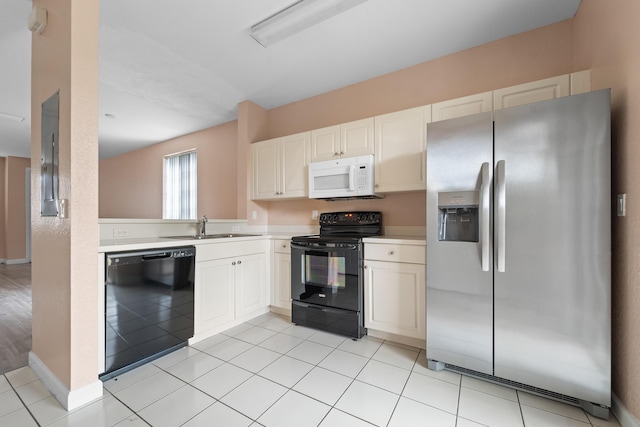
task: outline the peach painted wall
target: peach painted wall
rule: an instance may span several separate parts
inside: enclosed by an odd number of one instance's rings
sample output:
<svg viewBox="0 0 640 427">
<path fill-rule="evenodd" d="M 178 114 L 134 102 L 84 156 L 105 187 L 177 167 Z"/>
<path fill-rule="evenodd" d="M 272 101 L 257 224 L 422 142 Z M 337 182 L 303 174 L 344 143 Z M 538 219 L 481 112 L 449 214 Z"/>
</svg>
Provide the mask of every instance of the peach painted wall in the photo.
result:
<svg viewBox="0 0 640 427">
<path fill-rule="evenodd" d="M 269 138 L 282 136 L 413 107 L 424 105 L 572 72 L 572 20 L 567 20 L 559 23 L 509 37 L 352 85 L 331 92 L 273 109 L 269 111 Z M 416 43 L 415 49 L 420 49 L 420 44 Z"/>
<path fill-rule="evenodd" d="M 104 218 L 162 218 L 163 164 L 163 156 L 193 149 L 197 149 L 198 169 L 198 196 L 197 205 L 198 217 L 205 214 L 210 218 L 227 219 L 236 218 L 237 201 L 238 194 L 236 190 L 237 174 L 237 142 L 238 138 L 237 121 L 233 121 L 221 125 L 100 161 L 99 166 L 99 217 Z"/>
<path fill-rule="evenodd" d="M 257 216 L 256 220 L 251 223 L 256 224 L 267 225 L 268 215 L 268 203 L 255 203 L 249 200 L 251 191 L 250 172 L 252 159 L 249 154 L 250 150 L 250 144 L 253 142 L 267 139 L 268 123 L 268 110 L 265 109 L 250 101 L 245 101 L 239 104 L 238 109 L 238 180 L 237 185 L 239 197 L 238 204 L 237 218 L 244 219 L 251 217 L 249 213 L 255 211 Z"/>
<path fill-rule="evenodd" d="M 583 0 L 574 19 L 575 67 L 592 69 L 592 89 L 612 88 L 612 194 L 627 193 L 627 217 L 613 216 L 613 299 L 612 303 L 613 325 L 613 391 L 636 418 L 640 420 L 640 327 L 640 247 L 640 188 L 640 170 L 638 166 L 640 159 L 640 42 L 640 2 L 633 0 L 622 0 L 611 2 L 604 2 L 597 0 Z"/>
<path fill-rule="evenodd" d="M 572 72 L 572 19 L 516 35 L 447 56 L 311 98 L 269 110 L 269 138 L 286 135 L 358 119 L 423 105 Z M 268 224 L 294 224 L 315 225 L 317 221 L 311 219 L 311 210 L 336 211 L 346 209 L 381 210 L 386 225 L 401 226 L 425 226 L 426 199 L 423 192 L 389 194 L 382 200 L 331 202 L 305 200 L 284 202 L 260 203 L 268 206 Z"/>
<path fill-rule="evenodd" d="M 31 213 L 32 221 L 32 352 L 70 392 L 97 382 L 98 341 L 98 285 L 98 171 L 98 0 L 34 0 L 33 4 L 48 10 L 48 24 L 42 35 L 32 35 L 31 128 L 32 201 Z M 69 201 L 68 218 L 40 217 L 40 166 L 41 104 L 58 90 L 60 94 L 59 143 L 59 197 Z"/>
<path fill-rule="evenodd" d="M 6 226 L 6 212 L 5 189 L 5 185 L 6 181 L 5 177 L 6 165 L 6 158 L 0 156 L 0 260 L 4 260 L 6 257 L 6 236 L 5 232 Z"/>
<path fill-rule="evenodd" d="M 26 195 L 25 170 L 31 166 L 30 158 L 9 157 L 6 160 L 5 183 L 5 195 L 4 199 L 5 207 L 5 243 L 6 247 L 5 252 L 5 257 L 8 262 L 13 260 L 18 261 L 26 261 Z"/>
</svg>

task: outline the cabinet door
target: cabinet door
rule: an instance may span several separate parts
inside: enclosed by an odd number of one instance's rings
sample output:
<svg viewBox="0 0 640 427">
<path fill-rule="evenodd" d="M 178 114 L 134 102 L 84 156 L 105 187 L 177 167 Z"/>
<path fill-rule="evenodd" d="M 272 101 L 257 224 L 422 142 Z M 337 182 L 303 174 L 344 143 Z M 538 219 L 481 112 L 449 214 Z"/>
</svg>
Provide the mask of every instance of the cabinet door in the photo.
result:
<svg viewBox="0 0 640 427">
<path fill-rule="evenodd" d="M 272 303 L 274 306 L 290 310 L 291 308 L 291 255 L 284 253 L 276 253 L 274 259 L 274 294 Z"/>
<path fill-rule="evenodd" d="M 280 188 L 279 187 L 280 198 L 300 198 L 308 196 L 308 173 L 307 169 L 309 161 L 310 132 L 304 132 L 304 133 L 283 137 L 281 141 L 280 156 L 281 173 Z"/>
<path fill-rule="evenodd" d="M 340 157 L 341 145 L 341 140 L 340 125 L 337 125 L 311 131 L 311 161 L 314 162 L 334 159 Z"/>
<path fill-rule="evenodd" d="M 196 263 L 195 276 L 195 331 L 196 335 L 210 329 L 231 321 L 235 318 L 235 295 L 234 291 L 235 269 L 232 264 L 233 258 L 228 258 L 217 260 L 206 261 Z"/>
<path fill-rule="evenodd" d="M 582 70 L 584 71 L 575 72 L 570 75 L 571 96 L 573 95 L 590 92 L 591 90 L 591 70 Z"/>
<path fill-rule="evenodd" d="M 381 193 L 399 191 L 425 190 L 425 172 L 426 124 L 431 120 L 431 106 L 425 106 L 375 117 L 375 174 L 376 190 Z"/>
<path fill-rule="evenodd" d="M 340 125 L 341 143 L 341 148 L 340 153 L 343 157 L 347 156 L 350 157 L 369 154 L 374 154 L 374 118 L 365 119 L 346 123 Z"/>
<path fill-rule="evenodd" d="M 485 112 L 491 112 L 493 108 L 493 92 L 486 92 L 478 94 L 432 104 L 432 122 L 465 116 Z"/>
<path fill-rule="evenodd" d="M 277 198 L 279 191 L 278 181 L 279 179 L 279 150 L 280 138 L 269 140 L 255 143 L 251 145 L 252 153 L 252 200 L 269 199 Z"/>
<path fill-rule="evenodd" d="M 263 253 L 238 257 L 236 260 L 235 270 L 236 286 L 236 317 L 241 317 L 267 306 L 266 295 L 266 255 Z"/>
<path fill-rule="evenodd" d="M 425 266 L 421 264 L 396 263 L 366 260 L 365 265 L 365 327 L 377 330 L 414 338 L 425 339 Z"/>
<path fill-rule="evenodd" d="M 494 111 L 505 108 L 567 96 L 570 94 L 570 75 L 563 75 L 556 77 L 550 78 L 501 89 L 494 91 Z"/>
</svg>

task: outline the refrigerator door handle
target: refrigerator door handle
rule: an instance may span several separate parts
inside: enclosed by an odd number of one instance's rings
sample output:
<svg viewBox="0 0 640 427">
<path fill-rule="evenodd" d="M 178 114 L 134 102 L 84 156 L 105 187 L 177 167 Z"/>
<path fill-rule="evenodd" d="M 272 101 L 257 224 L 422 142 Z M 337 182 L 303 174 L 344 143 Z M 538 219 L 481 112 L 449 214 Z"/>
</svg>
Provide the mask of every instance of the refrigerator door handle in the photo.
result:
<svg viewBox="0 0 640 427">
<path fill-rule="evenodd" d="M 489 163 L 487 162 L 482 164 L 481 170 L 480 209 L 480 230 L 481 252 L 482 271 L 487 272 L 490 270 L 490 258 L 489 254 L 490 248 L 490 203 L 489 191 L 490 187 L 489 178 Z"/>
<path fill-rule="evenodd" d="M 496 172 L 497 198 L 497 217 L 496 221 L 497 225 L 497 237 L 496 241 L 497 251 L 497 268 L 498 272 L 505 272 L 506 262 L 505 263 L 506 229 L 506 193 L 505 170 L 505 160 L 501 160 L 497 162 Z"/>
</svg>

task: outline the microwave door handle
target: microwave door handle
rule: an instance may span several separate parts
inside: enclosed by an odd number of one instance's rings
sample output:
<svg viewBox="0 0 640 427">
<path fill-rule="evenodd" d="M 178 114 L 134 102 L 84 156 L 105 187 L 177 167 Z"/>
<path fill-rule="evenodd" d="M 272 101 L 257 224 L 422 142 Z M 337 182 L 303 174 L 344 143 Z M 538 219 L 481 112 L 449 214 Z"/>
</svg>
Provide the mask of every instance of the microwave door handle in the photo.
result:
<svg viewBox="0 0 640 427">
<path fill-rule="evenodd" d="M 355 165 L 351 165 L 349 169 L 349 190 L 351 191 L 355 191 L 356 189 L 355 179 L 356 177 L 356 167 Z"/>
</svg>

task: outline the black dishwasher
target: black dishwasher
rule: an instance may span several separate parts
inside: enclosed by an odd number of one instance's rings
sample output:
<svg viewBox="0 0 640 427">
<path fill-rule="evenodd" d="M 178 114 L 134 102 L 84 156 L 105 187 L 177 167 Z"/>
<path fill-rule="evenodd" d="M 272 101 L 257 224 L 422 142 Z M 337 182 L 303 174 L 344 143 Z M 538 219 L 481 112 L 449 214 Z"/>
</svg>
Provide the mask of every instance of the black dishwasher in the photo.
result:
<svg viewBox="0 0 640 427">
<path fill-rule="evenodd" d="M 185 345 L 194 332 L 194 271 L 195 247 L 189 246 L 153 250 L 106 253 L 105 308 L 105 371 L 99 377 L 104 381 L 172 351 Z"/>
</svg>

